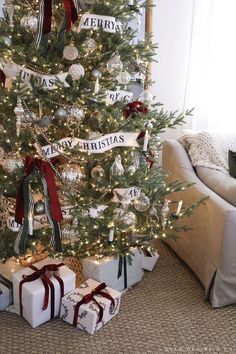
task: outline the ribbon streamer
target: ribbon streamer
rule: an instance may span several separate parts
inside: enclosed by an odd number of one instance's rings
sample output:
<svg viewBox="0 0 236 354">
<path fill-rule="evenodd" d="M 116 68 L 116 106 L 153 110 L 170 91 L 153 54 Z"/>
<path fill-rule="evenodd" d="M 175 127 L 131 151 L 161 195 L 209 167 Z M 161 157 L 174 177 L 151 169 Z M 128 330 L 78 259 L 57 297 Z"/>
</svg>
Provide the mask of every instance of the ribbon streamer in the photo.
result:
<svg viewBox="0 0 236 354">
<path fill-rule="evenodd" d="M 106 283 L 101 283 L 90 293 L 85 295 L 82 299 L 82 300 L 77 303 L 74 308 L 74 313 L 73 326 L 77 328 L 77 323 L 79 311 L 80 306 L 84 304 L 88 304 L 89 302 L 94 301 L 98 307 L 99 308 L 99 312 L 98 316 L 97 323 L 101 322 L 103 317 L 103 308 L 95 298 L 94 295 L 99 295 L 111 301 L 110 312 L 111 314 L 114 310 L 115 306 L 115 302 L 111 295 L 103 291 L 106 287 Z"/>
<path fill-rule="evenodd" d="M 0 84 L 1 82 L 4 88 L 5 86 L 6 80 L 6 76 L 4 72 L 1 70 L 0 71 Z"/>
<path fill-rule="evenodd" d="M 55 298 L 55 290 L 54 285 L 50 279 L 53 276 L 58 281 L 60 286 L 61 296 L 62 298 L 64 295 L 64 285 L 63 281 L 58 273 L 59 268 L 65 264 L 63 263 L 59 263 L 61 264 L 51 264 L 45 265 L 42 269 L 38 269 L 38 268 L 32 265 L 28 268 L 30 268 L 35 271 L 32 274 L 28 275 L 23 275 L 23 279 L 21 281 L 19 285 L 19 292 L 20 308 L 20 312 L 21 316 L 23 316 L 23 312 L 22 291 L 24 283 L 34 281 L 38 279 L 41 279 L 45 289 L 44 301 L 42 309 L 44 311 L 48 308 L 49 300 L 49 287 L 51 291 L 51 319 L 54 318 Z"/>
<path fill-rule="evenodd" d="M 124 289 L 127 289 L 128 285 L 127 284 L 127 277 L 128 279 L 127 272 L 127 257 L 125 256 L 119 256 L 118 274 L 118 280 L 121 277 L 123 268 L 124 268 Z"/>
</svg>

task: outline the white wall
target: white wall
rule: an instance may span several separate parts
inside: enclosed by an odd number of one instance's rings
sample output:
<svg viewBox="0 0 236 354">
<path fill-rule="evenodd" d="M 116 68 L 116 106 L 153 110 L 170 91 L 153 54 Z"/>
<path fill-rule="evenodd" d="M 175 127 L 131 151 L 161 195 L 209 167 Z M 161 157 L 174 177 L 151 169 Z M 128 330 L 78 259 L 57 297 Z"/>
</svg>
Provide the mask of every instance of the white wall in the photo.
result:
<svg viewBox="0 0 236 354">
<path fill-rule="evenodd" d="M 4 0 L 0 0 L 0 17 L 4 16 L 3 15 L 2 8 Z"/>
<path fill-rule="evenodd" d="M 155 7 L 153 17 L 153 24 L 154 42 L 159 44 L 159 48 L 157 52 L 157 57 L 158 63 L 154 63 L 152 67 L 152 78 L 156 83 L 152 89 L 154 95 L 157 96 L 158 101 L 163 103 L 166 110 L 170 111 L 181 110 L 185 109 L 184 104 L 186 82 L 188 67 L 190 43 L 192 20 L 192 12 L 194 0 L 154 0 Z M 180 134 L 181 128 L 174 130 L 168 130 L 163 137 L 176 137 Z"/>
</svg>

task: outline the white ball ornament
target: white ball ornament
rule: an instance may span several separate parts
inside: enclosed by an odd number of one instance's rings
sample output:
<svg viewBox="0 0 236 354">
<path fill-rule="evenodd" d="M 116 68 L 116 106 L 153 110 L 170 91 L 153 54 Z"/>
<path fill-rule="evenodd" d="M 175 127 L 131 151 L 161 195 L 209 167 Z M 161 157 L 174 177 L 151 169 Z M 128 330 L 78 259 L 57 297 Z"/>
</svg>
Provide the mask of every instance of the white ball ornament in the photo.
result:
<svg viewBox="0 0 236 354">
<path fill-rule="evenodd" d="M 64 58 L 70 61 L 73 61 L 78 58 L 78 50 L 75 46 L 71 44 L 72 45 L 69 45 L 64 48 L 63 55 Z"/>
<path fill-rule="evenodd" d="M 7 78 L 13 78 L 17 76 L 18 75 L 20 70 L 18 65 L 14 63 L 8 63 L 4 64 L 3 68 L 4 74 L 5 74 Z"/>
<path fill-rule="evenodd" d="M 72 64 L 69 68 L 69 74 L 71 75 L 72 79 L 77 80 L 78 80 L 85 75 L 85 72 L 84 67 L 80 64 Z"/>
<path fill-rule="evenodd" d="M 36 33 L 38 28 L 38 21 L 37 17 L 30 15 L 25 15 L 21 18 L 20 23 L 21 27 L 28 31 L 32 33 Z"/>
</svg>

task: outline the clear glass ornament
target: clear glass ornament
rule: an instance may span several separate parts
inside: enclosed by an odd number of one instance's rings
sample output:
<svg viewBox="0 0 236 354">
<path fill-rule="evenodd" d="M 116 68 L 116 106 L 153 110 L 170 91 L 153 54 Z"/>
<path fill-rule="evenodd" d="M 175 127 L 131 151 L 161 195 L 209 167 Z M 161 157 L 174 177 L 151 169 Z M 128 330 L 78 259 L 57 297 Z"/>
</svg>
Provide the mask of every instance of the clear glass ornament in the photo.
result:
<svg viewBox="0 0 236 354">
<path fill-rule="evenodd" d="M 117 79 L 118 83 L 121 84 L 126 85 L 130 82 L 131 78 L 130 74 L 126 71 L 122 71 L 118 74 Z"/>
<path fill-rule="evenodd" d="M 143 193 L 141 193 L 139 197 L 134 200 L 134 206 L 136 210 L 140 212 L 144 212 L 148 210 L 150 206 L 150 199 Z"/>
<path fill-rule="evenodd" d="M 115 55 L 110 59 L 108 60 L 107 65 L 107 69 L 109 73 L 113 74 L 117 74 L 122 71 L 123 67 L 123 64 L 121 60 L 119 55 Z"/>
</svg>

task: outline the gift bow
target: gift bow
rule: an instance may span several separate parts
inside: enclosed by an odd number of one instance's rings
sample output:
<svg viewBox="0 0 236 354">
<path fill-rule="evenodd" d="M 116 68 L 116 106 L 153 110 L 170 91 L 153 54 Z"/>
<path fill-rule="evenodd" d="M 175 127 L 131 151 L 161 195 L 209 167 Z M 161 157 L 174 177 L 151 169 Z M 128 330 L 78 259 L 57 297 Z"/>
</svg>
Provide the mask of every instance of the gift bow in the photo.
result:
<svg viewBox="0 0 236 354">
<path fill-rule="evenodd" d="M 79 311 L 80 306 L 84 304 L 88 304 L 89 302 L 94 301 L 98 307 L 99 311 L 97 323 L 101 322 L 103 317 L 103 308 L 99 303 L 94 297 L 95 295 L 99 295 L 108 299 L 111 301 L 110 312 L 111 314 L 114 310 L 115 306 L 115 302 L 111 295 L 103 291 L 106 287 L 106 285 L 103 281 L 103 283 L 99 284 L 96 288 L 91 291 L 91 293 L 85 295 L 82 299 L 82 300 L 77 303 L 74 308 L 74 313 L 73 326 L 75 327 L 77 326 L 77 322 Z"/>
<path fill-rule="evenodd" d="M 54 172 L 50 164 L 46 161 L 41 160 L 41 159 L 26 157 L 24 169 L 26 175 L 22 179 L 16 200 L 15 220 L 18 224 L 22 224 L 24 216 L 24 204 L 23 187 L 24 179 L 28 176 L 34 171 L 37 170 L 43 174 L 46 180 L 49 194 L 50 209 L 51 215 L 53 220 L 57 221 L 61 221 L 63 218 L 58 197 L 57 192 L 54 176 Z M 55 163 L 55 159 L 52 163 Z"/>
<path fill-rule="evenodd" d="M 20 311 L 21 317 L 23 314 L 22 291 L 22 290 L 24 283 L 34 281 L 38 279 L 41 279 L 45 289 L 44 301 L 42 309 L 44 311 L 48 308 L 49 298 L 49 287 L 51 290 L 51 319 L 55 317 L 54 316 L 55 290 L 54 285 L 50 279 L 53 275 L 60 285 L 61 295 L 62 298 L 64 295 L 64 285 L 63 281 L 58 273 L 59 268 L 65 264 L 63 263 L 59 263 L 61 264 L 51 264 L 45 265 L 42 269 L 38 269 L 38 268 L 32 265 L 28 268 L 30 268 L 35 271 L 32 274 L 28 275 L 23 275 L 19 285 L 19 293 L 20 307 Z"/>
</svg>

